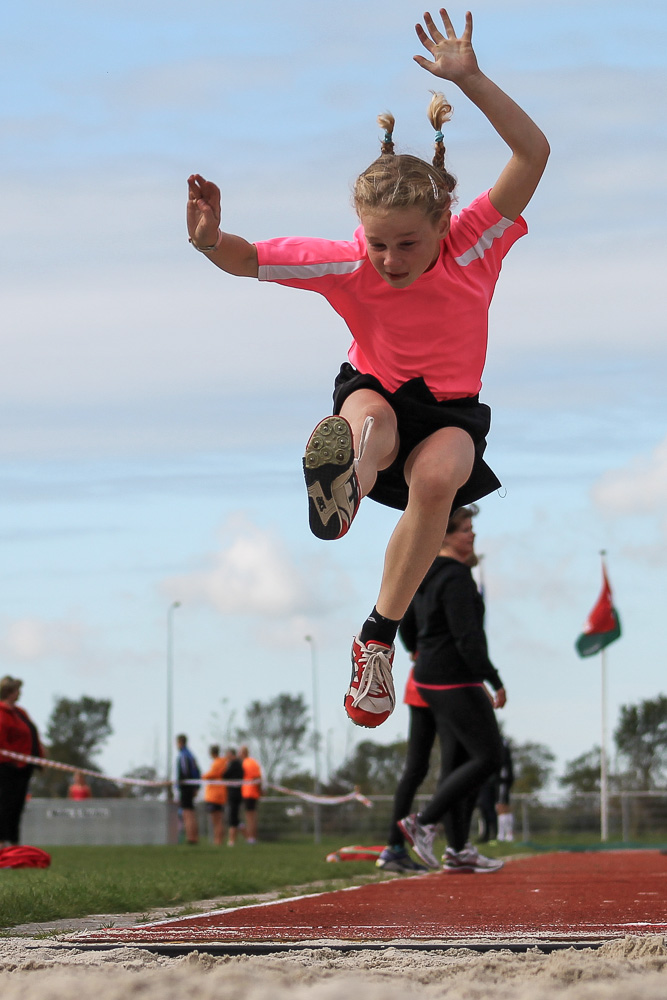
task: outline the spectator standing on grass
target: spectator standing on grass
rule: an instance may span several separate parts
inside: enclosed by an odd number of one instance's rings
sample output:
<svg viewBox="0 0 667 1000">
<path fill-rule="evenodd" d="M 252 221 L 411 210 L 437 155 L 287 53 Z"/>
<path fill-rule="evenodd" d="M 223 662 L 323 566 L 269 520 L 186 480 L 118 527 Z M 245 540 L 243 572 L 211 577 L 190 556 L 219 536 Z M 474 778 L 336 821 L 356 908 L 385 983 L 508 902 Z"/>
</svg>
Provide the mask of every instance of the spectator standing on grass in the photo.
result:
<svg viewBox="0 0 667 1000">
<path fill-rule="evenodd" d="M 224 812 L 227 801 L 227 787 L 223 784 L 206 784 L 204 788 L 204 799 L 207 811 L 211 820 L 213 831 L 213 841 L 215 845 L 222 845 L 224 841 Z M 210 767 L 202 776 L 204 780 L 220 782 L 224 779 L 224 775 L 228 762 L 227 757 L 221 757 L 219 745 L 212 745 L 209 749 L 209 754 L 212 759 Z"/>
<path fill-rule="evenodd" d="M 224 779 L 228 782 L 227 789 L 228 815 L 228 837 L 227 846 L 232 848 L 236 844 L 239 822 L 240 809 L 242 802 L 243 764 L 234 747 L 227 750 L 227 766 L 224 773 Z"/>
<path fill-rule="evenodd" d="M 44 753 L 36 727 L 25 710 L 17 705 L 21 693 L 22 681 L 6 675 L 0 681 L 0 848 L 20 844 L 20 823 L 28 791 L 29 784 L 35 765 L 2 754 L 2 750 L 33 757 L 43 757 Z"/>
<path fill-rule="evenodd" d="M 498 838 L 498 816 L 496 812 L 498 792 L 498 775 L 494 772 L 484 783 L 480 789 L 476 804 L 479 815 L 479 830 L 477 840 L 481 843 L 496 843 Z"/>
<path fill-rule="evenodd" d="M 510 801 L 510 791 L 514 780 L 513 765 L 509 740 L 503 737 L 503 759 L 498 778 L 498 792 L 496 808 L 497 814 L 498 840 L 508 842 L 514 841 L 514 827 Z"/>
<path fill-rule="evenodd" d="M 194 803 L 199 788 L 198 784 L 190 784 L 186 782 L 199 780 L 201 776 L 198 764 L 194 756 L 187 746 L 187 735 L 179 734 L 176 738 L 177 753 L 176 762 L 176 777 L 179 793 L 179 802 L 183 819 L 185 839 L 188 844 L 197 844 L 199 837 L 198 825 Z"/>
<path fill-rule="evenodd" d="M 399 821 L 398 826 L 421 859 L 432 869 L 441 865 L 432 851 L 439 821 L 444 823 L 448 846 L 443 859 L 445 871 L 490 872 L 502 867 L 502 862 L 483 857 L 469 842 L 470 825 L 477 796 L 484 780 L 500 768 L 502 761 L 502 740 L 493 709 L 505 706 L 506 694 L 502 680 L 489 658 L 483 624 L 484 604 L 469 567 L 475 562 L 472 519 L 479 512 L 475 506 L 458 508 L 450 517 L 439 554 L 420 585 L 401 627 L 404 640 L 409 649 L 416 653 L 414 679 L 417 690 L 432 712 L 440 744 L 441 772 L 435 793 L 421 813 L 406 816 Z M 495 690 L 495 698 L 489 695 L 485 681 Z"/>
<path fill-rule="evenodd" d="M 245 835 L 247 844 L 255 844 L 257 840 L 257 810 L 262 791 L 261 781 L 262 773 L 259 763 L 249 755 L 249 749 L 244 744 L 239 751 L 239 756 L 242 762 L 244 782 L 241 789 L 244 809 Z"/>
<path fill-rule="evenodd" d="M 79 771 L 75 771 L 68 792 L 68 798 L 77 801 L 85 800 L 92 797 L 92 791 L 83 774 Z"/>
<path fill-rule="evenodd" d="M 513 841 L 513 818 L 509 801 L 510 789 L 513 782 L 513 768 L 509 741 L 503 737 L 503 757 L 500 769 L 485 782 L 480 791 L 477 802 L 477 807 L 480 813 L 480 833 L 478 838 L 480 842 Z"/>
</svg>

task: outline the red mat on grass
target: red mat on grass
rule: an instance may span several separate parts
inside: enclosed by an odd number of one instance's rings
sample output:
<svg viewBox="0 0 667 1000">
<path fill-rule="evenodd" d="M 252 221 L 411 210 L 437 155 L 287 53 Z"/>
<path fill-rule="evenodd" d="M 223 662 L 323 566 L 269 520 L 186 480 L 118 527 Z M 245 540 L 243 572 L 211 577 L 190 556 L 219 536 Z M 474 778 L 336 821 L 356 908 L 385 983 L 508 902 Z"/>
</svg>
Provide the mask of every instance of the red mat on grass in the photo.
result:
<svg viewBox="0 0 667 1000">
<path fill-rule="evenodd" d="M 590 941 L 634 934 L 667 933 L 667 856 L 656 850 L 547 854 L 509 861 L 499 873 L 471 875 L 436 873 L 369 884 L 355 888 L 218 911 L 128 928 L 119 928 L 76 935 L 67 940 L 110 944 L 207 943 L 227 944 L 359 942 L 459 942 Z"/>
</svg>

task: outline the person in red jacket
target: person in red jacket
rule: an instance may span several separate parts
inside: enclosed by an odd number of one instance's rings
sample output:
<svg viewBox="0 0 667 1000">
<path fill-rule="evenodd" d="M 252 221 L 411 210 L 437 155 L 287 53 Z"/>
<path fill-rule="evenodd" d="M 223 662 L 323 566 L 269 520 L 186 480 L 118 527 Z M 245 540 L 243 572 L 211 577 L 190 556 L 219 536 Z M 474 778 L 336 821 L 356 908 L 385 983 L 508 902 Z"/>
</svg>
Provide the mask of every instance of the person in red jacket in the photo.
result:
<svg viewBox="0 0 667 1000">
<path fill-rule="evenodd" d="M 22 681 L 6 675 L 0 681 L 0 847 L 20 844 L 20 822 L 34 765 L 3 754 L 3 750 L 34 757 L 43 757 L 44 753 L 36 727 L 26 712 L 16 704 L 21 694 Z"/>
<path fill-rule="evenodd" d="M 73 779 L 68 791 L 68 798 L 77 801 L 82 801 L 92 797 L 92 791 L 81 771 L 75 771 L 73 775 Z"/>
</svg>

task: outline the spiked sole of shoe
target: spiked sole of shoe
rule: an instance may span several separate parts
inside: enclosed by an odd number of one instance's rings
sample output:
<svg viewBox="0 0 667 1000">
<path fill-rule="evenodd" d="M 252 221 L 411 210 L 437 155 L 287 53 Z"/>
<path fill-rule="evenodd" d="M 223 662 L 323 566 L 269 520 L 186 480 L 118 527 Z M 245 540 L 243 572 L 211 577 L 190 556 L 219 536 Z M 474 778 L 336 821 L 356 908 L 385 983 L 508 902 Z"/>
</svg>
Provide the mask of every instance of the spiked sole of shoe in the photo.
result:
<svg viewBox="0 0 667 1000">
<path fill-rule="evenodd" d="M 331 417 L 323 420 L 317 425 L 307 443 L 304 459 L 304 467 L 309 470 L 318 469 L 325 465 L 344 466 L 349 465 L 353 455 L 353 450 L 351 430 L 347 421 L 339 417 Z M 333 479 L 341 470 L 339 469 L 332 474 Z"/>
<path fill-rule="evenodd" d="M 316 537 L 326 540 L 334 540 L 344 535 L 349 527 L 347 519 L 342 517 L 333 498 L 333 488 L 353 465 L 354 455 L 351 429 L 345 418 L 331 417 L 320 421 L 309 438 L 305 451 L 303 466 L 309 501 L 309 522 L 311 530 Z"/>
</svg>

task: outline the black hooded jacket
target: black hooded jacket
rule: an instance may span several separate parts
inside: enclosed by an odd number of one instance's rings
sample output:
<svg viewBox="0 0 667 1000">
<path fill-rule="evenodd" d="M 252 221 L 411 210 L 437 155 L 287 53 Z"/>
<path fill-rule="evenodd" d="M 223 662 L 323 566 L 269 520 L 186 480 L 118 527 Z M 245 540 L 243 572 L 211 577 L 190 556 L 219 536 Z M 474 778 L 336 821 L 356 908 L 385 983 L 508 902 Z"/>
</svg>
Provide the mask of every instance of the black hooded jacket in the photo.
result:
<svg viewBox="0 0 667 1000">
<path fill-rule="evenodd" d="M 505 686 L 489 658 L 484 627 L 484 601 L 478 590 L 469 567 L 454 558 L 438 555 L 424 578 L 400 625 L 400 637 L 410 652 L 418 652 L 414 670 L 414 678 L 417 683 L 442 685 L 487 682 L 496 691 Z"/>
</svg>

